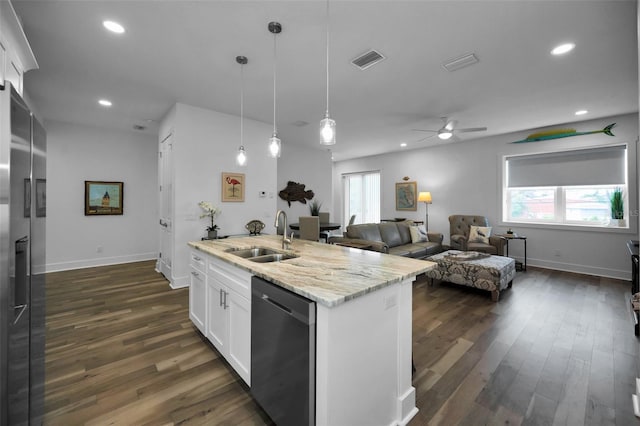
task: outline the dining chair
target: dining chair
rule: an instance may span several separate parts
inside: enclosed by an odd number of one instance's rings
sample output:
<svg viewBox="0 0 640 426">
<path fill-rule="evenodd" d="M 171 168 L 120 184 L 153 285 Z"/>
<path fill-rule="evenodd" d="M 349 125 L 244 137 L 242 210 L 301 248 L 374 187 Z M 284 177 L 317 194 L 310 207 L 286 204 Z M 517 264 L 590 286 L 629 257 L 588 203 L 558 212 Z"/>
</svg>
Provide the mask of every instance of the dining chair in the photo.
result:
<svg viewBox="0 0 640 426">
<path fill-rule="evenodd" d="M 319 220 L 320 224 L 329 223 L 330 221 L 330 213 L 328 212 L 319 212 Z M 321 232 L 320 231 L 319 238 L 324 240 L 325 242 L 329 240 L 328 239 L 330 235 L 330 231 L 324 232 L 325 231 Z"/>
<path fill-rule="evenodd" d="M 300 235 L 300 239 L 314 241 L 319 241 L 319 216 L 300 216 L 299 219 Z"/>
<path fill-rule="evenodd" d="M 349 225 L 353 225 L 355 221 L 356 215 L 354 214 L 350 217 L 349 224 Z"/>
</svg>

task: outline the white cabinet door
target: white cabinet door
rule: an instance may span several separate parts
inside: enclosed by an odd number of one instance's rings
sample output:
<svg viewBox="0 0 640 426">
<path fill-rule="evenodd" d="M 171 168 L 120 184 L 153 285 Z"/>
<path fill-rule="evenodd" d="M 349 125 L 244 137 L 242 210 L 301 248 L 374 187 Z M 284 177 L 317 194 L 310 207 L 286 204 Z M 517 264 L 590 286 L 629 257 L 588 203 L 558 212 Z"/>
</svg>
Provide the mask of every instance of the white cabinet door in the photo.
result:
<svg viewBox="0 0 640 426">
<path fill-rule="evenodd" d="M 226 287 L 220 284 L 214 277 L 207 276 L 207 306 L 208 310 L 207 329 L 207 337 L 218 350 L 226 357 L 228 328 L 228 314 L 225 308 L 229 300 L 227 293 Z"/>
<path fill-rule="evenodd" d="M 206 314 L 207 310 L 206 291 L 206 275 L 203 273 L 192 267 L 191 270 L 189 296 L 189 316 L 191 320 L 202 333 L 206 335 Z"/>
<path fill-rule="evenodd" d="M 227 347 L 229 352 L 228 361 L 249 386 L 250 384 L 251 340 L 251 301 L 230 290 L 227 299 L 228 303 L 229 329 L 229 338 Z"/>
</svg>

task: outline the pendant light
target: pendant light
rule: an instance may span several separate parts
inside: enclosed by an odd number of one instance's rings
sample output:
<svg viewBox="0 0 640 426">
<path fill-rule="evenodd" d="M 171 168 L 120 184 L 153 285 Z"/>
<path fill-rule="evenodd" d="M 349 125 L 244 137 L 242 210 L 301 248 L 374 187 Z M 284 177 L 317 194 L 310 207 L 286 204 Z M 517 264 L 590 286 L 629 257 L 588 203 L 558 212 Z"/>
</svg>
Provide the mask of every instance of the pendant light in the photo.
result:
<svg viewBox="0 0 640 426">
<path fill-rule="evenodd" d="M 326 109 L 325 118 L 320 123 L 320 145 L 334 145 L 336 142 L 336 124 L 334 120 L 330 118 L 329 111 L 329 0 L 327 0 L 326 3 Z"/>
<path fill-rule="evenodd" d="M 247 157 L 245 149 L 243 143 L 243 114 L 244 92 L 244 85 L 243 66 L 248 63 L 248 59 L 244 56 L 237 56 L 236 59 L 237 63 L 240 64 L 241 74 L 241 85 L 240 108 L 240 146 L 237 153 L 236 160 L 236 164 L 241 167 L 245 166 L 247 161 Z"/>
<path fill-rule="evenodd" d="M 276 22 L 270 22 L 268 25 L 268 29 L 273 35 L 273 50 L 274 54 L 273 71 L 273 133 L 269 141 L 268 147 L 270 156 L 274 158 L 279 158 L 281 155 L 281 140 L 277 137 L 276 118 L 276 63 L 277 65 L 276 56 L 276 35 L 282 31 L 282 27 L 280 23 Z"/>
</svg>

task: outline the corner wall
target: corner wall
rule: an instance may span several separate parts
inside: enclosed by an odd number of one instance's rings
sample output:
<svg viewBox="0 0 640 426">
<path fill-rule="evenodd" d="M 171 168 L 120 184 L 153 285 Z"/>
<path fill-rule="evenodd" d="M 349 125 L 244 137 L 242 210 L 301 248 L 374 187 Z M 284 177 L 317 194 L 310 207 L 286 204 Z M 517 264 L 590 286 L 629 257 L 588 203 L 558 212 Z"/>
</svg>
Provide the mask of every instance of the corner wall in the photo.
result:
<svg viewBox="0 0 640 426">
<path fill-rule="evenodd" d="M 157 209 L 156 197 L 157 189 L 157 136 L 140 133 L 126 132 L 59 122 L 47 121 L 45 125 L 47 136 L 47 229 L 46 234 L 47 272 L 154 259 L 158 248 L 156 225 Z M 84 216 L 84 184 L 84 180 L 124 181 L 123 194 L 124 215 L 119 216 Z"/>
</svg>

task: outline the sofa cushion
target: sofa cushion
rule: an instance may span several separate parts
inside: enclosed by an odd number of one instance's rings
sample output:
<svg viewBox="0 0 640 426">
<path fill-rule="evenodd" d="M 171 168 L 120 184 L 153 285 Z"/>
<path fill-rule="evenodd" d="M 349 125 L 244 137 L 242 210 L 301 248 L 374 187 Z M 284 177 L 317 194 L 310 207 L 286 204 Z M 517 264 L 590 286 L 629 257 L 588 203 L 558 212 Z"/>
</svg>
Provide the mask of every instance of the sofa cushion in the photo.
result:
<svg viewBox="0 0 640 426">
<path fill-rule="evenodd" d="M 485 244 L 489 244 L 489 239 L 491 232 L 492 228 L 484 226 L 485 227 L 477 226 L 470 226 L 469 237 L 468 242 L 480 242 Z"/>
<path fill-rule="evenodd" d="M 408 244 L 412 242 L 412 238 L 411 235 L 410 230 L 415 227 L 413 221 L 407 220 L 408 221 L 399 222 L 395 223 L 397 224 L 398 231 L 400 235 L 401 244 Z"/>
<path fill-rule="evenodd" d="M 420 229 L 418 227 L 414 226 L 409 228 L 411 236 L 411 243 L 416 243 L 421 242 L 428 241 L 427 235 L 421 233 Z"/>
<path fill-rule="evenodd" d="M 407 257 L 411 257 L 411 245 L 398 245 L 400 246 L 390 247 L 388 253 L 394 255 Z"/>
<path fill-rule="evenodd" d="M 365 224 L 351 225 L 347 227 L 347 233 L 346 237 L 350 238 L 354 238 L 366 240 L 377 241 L 383 241 L 381 234 L 380 235 L 379 224 Z"/>
<path fill-rule="evenodd" d="M 496 247 L 492 245 L 479 242 L 468 242 L 467 245 L 467 250 L 470 251 L 476 251 L 494 255 L 497 255 L 498 253 L 497 247 Z"/>
<path fill-rule="evenodd" d="M 390 248 L 404 244 L 403 243 L 398 229 L 398 225 L 394 222 L 389 222 L 385 223 L 381 223 L 378 225 L 381 237 L 383 241 L 387 243 Z"/>
</svg>

